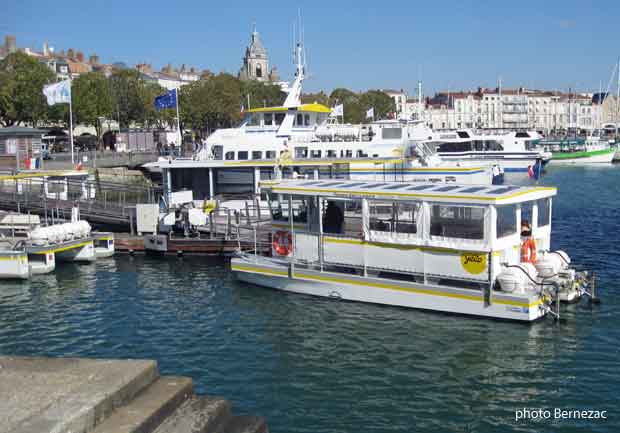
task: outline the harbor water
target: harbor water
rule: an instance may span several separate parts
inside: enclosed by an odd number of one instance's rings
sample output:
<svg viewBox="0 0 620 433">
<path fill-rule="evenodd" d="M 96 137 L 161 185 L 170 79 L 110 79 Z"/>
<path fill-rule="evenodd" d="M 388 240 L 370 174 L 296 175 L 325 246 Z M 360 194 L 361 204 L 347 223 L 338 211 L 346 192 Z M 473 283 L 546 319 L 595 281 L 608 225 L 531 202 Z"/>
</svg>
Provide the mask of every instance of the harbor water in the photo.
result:
<svg viewBox="0 0 620 433">
<path fill-rule="evenodd" d="M 620 167 L 551 167 L 540 183 L 559 186 L 559 194 L 554 201 L 552 248 L 566 250 L 578 266 L 597 270 L 602 305 L 590 307 L 586 301 L 563 308 L 566 323 L 558 325 L 549 318 L 530 325 L 315 298 L 274 291 L 237 282 L 223 260 L 202 257 L 164 258 L 122 255 L 87 265 L 63 265 L 53 273 L 22 282 L 0 282 L 0 354 L 157 359 L 164 374 L 192 376 L 198 392 L 224 396 L 234 402 L 236 412 L 265 415 L 272 432 L 510 432 L 620 432 L 620 284 L 617 277 L 620 272 Z M 553 420 L 553 410 L 607 410 L 607 420 Z M 523 409 L 551 411 L 551 419 L 516 420 L 516 412 Z"/>
</svg>

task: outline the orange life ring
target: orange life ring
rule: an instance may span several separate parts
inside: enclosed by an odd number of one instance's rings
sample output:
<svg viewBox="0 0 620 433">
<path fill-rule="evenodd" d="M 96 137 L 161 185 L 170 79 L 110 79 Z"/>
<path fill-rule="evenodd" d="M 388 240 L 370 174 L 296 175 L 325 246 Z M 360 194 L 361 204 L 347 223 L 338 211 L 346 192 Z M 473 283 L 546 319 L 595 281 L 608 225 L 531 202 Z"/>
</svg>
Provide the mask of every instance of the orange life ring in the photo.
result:
<svg viewBox="0 0 620 433">
<path fill-rule="evenodd" d="M 273 249 L 278 255 L 283 256 L 287 256 L 291 253 L 292 249 L 292 236 L 290 232 L 284 231 L 277 231 L 273 237 L 273 241 L 272 245 Z"/>
<path fill-rule="evenodd" d="M 535 240 L 531 237 L 529 237 L 521 244 L 521 263 L 535 263 L 537 259 L 537 249 Z"/>
</svg>

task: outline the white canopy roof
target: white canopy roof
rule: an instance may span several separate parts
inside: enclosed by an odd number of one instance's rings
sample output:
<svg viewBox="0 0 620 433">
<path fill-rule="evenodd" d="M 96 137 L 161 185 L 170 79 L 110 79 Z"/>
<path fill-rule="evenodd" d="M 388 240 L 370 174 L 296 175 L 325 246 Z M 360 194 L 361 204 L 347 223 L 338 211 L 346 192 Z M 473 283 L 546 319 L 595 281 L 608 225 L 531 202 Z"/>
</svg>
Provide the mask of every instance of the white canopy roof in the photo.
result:
<svg viewBox="0 0 620 433">
<path fill-rule="evenodd" d="M 430 202 L 443 202 L 465 204 L 511 204 L 535 200 L 554 196 L 557 192 L 556 187 L 550 187 L 502 185 L 470 185 L 429 183 L 417 182 L 413 183 L 397 182 L 379 182 L 330 179 L 332 180 L 285 180 L 274 182 L 261 182 L 261 188 L 275 193 L 286 194 L 351 198 L 362 197 L 403 201 L 420 200 Z"/>
</svg>

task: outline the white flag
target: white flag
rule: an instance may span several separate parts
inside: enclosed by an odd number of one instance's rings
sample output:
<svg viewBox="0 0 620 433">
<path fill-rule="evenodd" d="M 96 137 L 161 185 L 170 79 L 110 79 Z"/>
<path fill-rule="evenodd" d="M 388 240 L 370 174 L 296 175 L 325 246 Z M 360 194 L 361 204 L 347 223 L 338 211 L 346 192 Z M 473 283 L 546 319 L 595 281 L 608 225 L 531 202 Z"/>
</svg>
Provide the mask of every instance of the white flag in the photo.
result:
<svg viewBox="0 0 620 433">
<path fill-rule="evenodd" d="M 366 118 L 369 118 L 374 119 L 374 107 L 373 107 L 369 109 L 368 109 L 366 113 Z"/>
<path fill-rule="evenodd" d="M 43 94 L 46 96 L 48 105 L 53 105 L 59 103 L 71 103 L 71 80 L 66 80 L 53 84 L 44 86 L 43 90 Z"/>
<path fill-rule="evenodd" d="M 338 104 L 340 105 L 336 105 L 332 110 L 331 115 L 334 116 L 343 116 L 343 112 L 344 112 L 343 108 L 343 104 Z"/>
</svg>

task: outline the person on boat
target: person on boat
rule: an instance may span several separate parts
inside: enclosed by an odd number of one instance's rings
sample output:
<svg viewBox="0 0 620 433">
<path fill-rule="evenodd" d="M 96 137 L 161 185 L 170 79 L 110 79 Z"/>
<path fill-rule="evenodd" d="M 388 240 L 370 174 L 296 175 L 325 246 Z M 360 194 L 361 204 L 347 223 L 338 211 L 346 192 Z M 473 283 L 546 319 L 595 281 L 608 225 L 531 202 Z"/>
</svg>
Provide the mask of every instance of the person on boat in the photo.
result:
<svg viewBox="0 0 620 433">
<path fill-rule="evenodd" d="M 535 240 L 532 236 L 532 232 L 531 227 L 529 221 L 524 219 L 521 224 L 521 236 L 522 240 L 521 249 L 521 263 L 535 263 L 537 258 L 536 254 L 537 248 Z"/>
<path fill-rule="evenodd" d="M 329 201 L 327 206 L 325 212 L 323 219 L 323 233 L 340 234 L 342 231 L 342 227 L 344 219 L 344 216 L 341 209 L 336 205 L 334 201 Z"/>
</svg>

